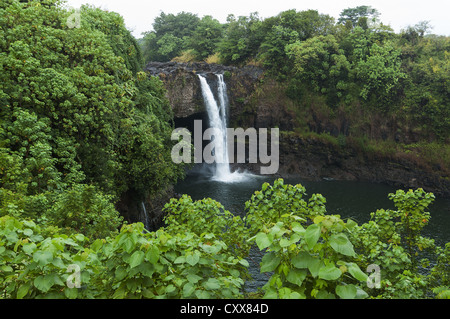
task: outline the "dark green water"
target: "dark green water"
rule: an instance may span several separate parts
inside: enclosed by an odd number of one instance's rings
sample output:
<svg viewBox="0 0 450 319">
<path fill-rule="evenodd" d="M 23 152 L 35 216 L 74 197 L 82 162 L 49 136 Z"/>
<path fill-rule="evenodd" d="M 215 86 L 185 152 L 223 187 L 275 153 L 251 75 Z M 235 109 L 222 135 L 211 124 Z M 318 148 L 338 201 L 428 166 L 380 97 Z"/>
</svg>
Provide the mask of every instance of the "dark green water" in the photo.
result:
<svg viewBox="0 0 450 319">
<path fill-rule="evenodd" d="M 370 213 L 380 209 L 395 209 L 393 202 L 388 199 L 388 193 L 396 192 L 397 188 L 375 183 L 325 180 L 318 182 L 305 181 L 299 178 L 285 179 L 285 183 L 294 184 L 302 184 L 306 189 L 308 198 L 315 193 L 323 194 L 327 201 L 327 214 L 336 214 L 344 218 L 351 218 L 361 224 L 370 220 Z M 249 176 L 240 182 L 230 183 L 217 182 L 205 175 L 192 173 L 182 182 L 177 185 L 175 189 L 177 193 L 190 195 L 194 201 L 209 197 L 221 203 L 228 210 L 238 215 L 244 215 L 245 202 L 249 200 L 254 192 L 261 189 L 262 183 L 267 182 L 272 183 L 276 178 L 257 176 Z M 423 235 L 435 239 L 437 245 L 443 247 L 445 243 L 450 242 L 450 198 L 438 198 L 428 209 L 431 215 L 430 223 L 424 229 Z M 251 272 L 255 281 L 250 284 L 250 290 L 263 285 L 267 280 L 264 274 L 259 274 L 258 266 L 261 256 L 258 251 L 252 251 L 250 258 Z"/>
<path fill-rule="evenodd" d="M 370 213 L 380 209 L 395 209 L 393 202 L 388 199 L 388 194 L 396 191 L 398 189 L 387 185 L 364 182 L 334 181 L 323 180 L 319 182 L 305 181 L 298 178 L 285 179 L 285 183 L 294 184 L 301 184 L 306 188 L 308 196 L 318 192 L 327 199 L 327 214 L 337 214 L 344 218 L 351 218 L 361 224 L 370 220 Z M 244 212 L 245 202 L 250 199 L 255 190 L 260 190 L 264 182 L 274 183 L 275 178 L 256 176 L 251 176 L 240 182 L 230 183 L 225 183 L 214 181 L 207 176 L 190 174 L 185 180 L 177 185 L 175 189 L 177 193 L 190 195 L 193 199 L 197 200 L 209 197 L 221 203 L 225 208 L 234 213 L 241 216 Z M 450 241 L 450 198 L 442 198 L 438 197 L 428 210 L 431 214 L 431 221 L 424 230 L 425 236 L 435 239 L 438 245 L 442 245 Z"/>
</svg>

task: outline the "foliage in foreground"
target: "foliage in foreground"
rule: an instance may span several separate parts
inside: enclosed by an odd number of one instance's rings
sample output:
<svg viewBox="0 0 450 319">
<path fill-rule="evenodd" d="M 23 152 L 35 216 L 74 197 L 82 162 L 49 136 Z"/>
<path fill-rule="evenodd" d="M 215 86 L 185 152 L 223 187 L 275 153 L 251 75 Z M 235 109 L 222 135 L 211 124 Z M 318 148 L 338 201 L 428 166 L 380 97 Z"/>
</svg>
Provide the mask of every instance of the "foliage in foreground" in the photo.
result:
<svg viewBox="0 0 450 319">
<path fill-rule="evenodd" d="M 259 269 L 271 277 L 262 289 L 265 298 L 449 298 L 449 277 L 450 243 L 445 248 L 435 247 L 433 240 L 421 236 L 420 231 L 428 223 L 430 216 L 425 210 L 435 197 L 420 189 L 408 192 L 400 191 L 390 195 L 396 206 L 396 210 L 377 210 L 369 222 L 361 225 L 349 219 L 344 221 L 337 215 L 327 215 L 324 196 L 314 194 L 307 200 L 305 187 L 298 185 L 287 185 L 280 179 L 272 185 L 264 184 L 246 204 L 245 217 L 234 216 L 214 200 L 208 199 L 194 202 L 186 195 L 167 204 L 166 227 L 151 233 L 145 231 L 142 224 L 123 225 L 119 233 L 111 232 L 109 237 L 93 239 L 78 233 L 63 234 L 57 227 L 41 226 L 28 218 L 7 216 L 0 217 L 0 282 L 1 298 L 238 298 L 244 297 L 243 287 L 248 276 L 249 264 L 246 259 L 251 245 L 255 244 L 263 254 Z M 433 267 L 421 255 L 421 250 L 428 250 L 433 259 Z M 423 273 L 423 266 L 429 266 L 428 275 Z M 378 265 L 380 273 L 370 273 Z"/>
</svg>

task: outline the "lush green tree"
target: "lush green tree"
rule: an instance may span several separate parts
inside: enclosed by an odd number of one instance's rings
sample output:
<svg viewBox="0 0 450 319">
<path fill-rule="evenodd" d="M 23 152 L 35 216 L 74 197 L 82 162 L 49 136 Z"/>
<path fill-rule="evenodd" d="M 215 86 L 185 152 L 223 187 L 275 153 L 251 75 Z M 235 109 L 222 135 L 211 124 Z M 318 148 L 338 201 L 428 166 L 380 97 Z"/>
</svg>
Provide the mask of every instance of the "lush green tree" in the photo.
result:
<svg viewBox="0 0 450 319">
<path fill-rule="evenodd" d="M 195 29 L 196 29 L 201 19 L 195 14 L 183 11 L 175 15 L 173 14 L 167 14 L 163 12 L 157 17 L 156 17 L 152 26 L 157 35 L 161 36 L 165 34 L 171 34 L 178 38 L 182 39 L 186 37 L 190 37 Z"/>
<path fill-rule="evenodd" d="M 315 36 L 323 35 L 324 36 L 335 33 L 335 23 L 334 19 L 330 16 L 325 14 L 321 14 L 315 10 L 306 10 L 304 11 L 300 11 L 295 14 L 294 24 L 289 27 L 298 32 L 301 41 L 306 40 Z M 283 24 L 287 20 L 283 12 L 280 16 Z"/>
<path fill-rule="evenodd" d="M 373 23 L 377 22 L 378 18 L 380 14 L 377 9 L 373 8 L 370 6 L 362 5 L 364 6 L 360 6 L 353 8 L 348 8 L 343 10 L 340 14 L 338 21 L 338 23 L 347 24 L 348 22 L 350 26 L 354 27 L 358 26 L 367 28 L 369 22 Z"/>
<path fill-rule="evenodd" d="M 449 86 L 450 50 L 450 41 L 449 37 L 442 37 L 432 36 L 420 37 L 415 33 L 407 35 L 403 32 L 401 40 L 402 60 L 403 69 L 409 74 L 405 87 L 405 103 L 408 113 L 427 135 L 438 140 L 445 141 L 449 136 L 450 125 L 449 102 Z"/>
<path fill-rule="evenodd" d="M 356 63 L 355 68 L 356 80 L 363 84 L 359 95 L 365 100 L 372 100 L 377 107 L 383 110 L 387 110 L 398 101 L 399 91 L 401 88 L 401 80 L 406 78 L 406 74 L 402 72 L 400 56 L 400 51 L 391 44 L 387 43 L 382 46 L 375 43 L 370 47 L 367 56 Z"/>
<path fill-rule="evenodd" d="M 316 92 L 327 95 L 330 105 L 336 105 L 339 99 L 348 93 L 347 89 L 349 85 L 349 74 L 351 66 L 334 36 L 330 35 L 314 37 L 303 42 L 297 42 L 291 45 L 287 46 L 286 50 L 295 67 L 295 72 L 300 81 Z"/>
<path fill-rule="evenodd" d="M 141 43 L 144 59 L 145 62 L 152 61 L 169 61 L 180 54 L 184 50 L 188 49 L 189 40 L 200 23 L 200 19 L 197 15 L 183 11 L 175 15 L 162 12 L 159 16 L 155 18 L 153 25 L 153 31 L 144 33 L 144 37 Z"/>
<path fill-rule="evenodd" d="M 402 82 L 408 75 L 402 70 L 401 52 L 393 41 L 389 40 L 370 29 L 364 29 L 358 26 L 349 33 L 342 46 L 349 62 L 351 63 L 351 78 L 350 82 L 355 84 L 358 92 L 356 98 L 360 98 L 364 101 L 366 105 L 370 105 L 379 110 L 386 111 L 395 107 L 399 103 L 402 92 Z"/>
<path fill-rule="evenodd" d="M 40 1 L 32 1 L 25 4 L 14 0 L 0 3 L 1 18 L 0 63 L 2 67 L 0 74 L 0 119 L 0 139 L 1 187 L 5 190 L 3 194 L 17 193 L 26 196 L 38 196 L 45 193 L 49 205 L 57 195 L 80 184 L 94 184 L 101 195 L 106 194 L 112 203 L 126 191 L 131 190 L 142 196 L 155 195 L 183 175 L 183 168 L 172 163 L 170 153 L 172 122 L 173 115 L 161 81 L 154 78 L 148 79 L 144 72 L 139 72 L 139 51 L 119 15 L 84 6 L 80 12 L 81 24 L 75 27 L 69 21 L 74 12 L 63 9 L 57 1 L 46 1 L 52 6 L 44 6 Z M 47 210 L 43 208 L 34 214 Z M 10 204 L 5 199 L 4 206 Z"/>
<path fill-rule="evenodd" d="M 290 69 L 290 65 L 286 62 L 287 58 L 286 53 L 286 47 L 298 41 L 299 39 L 299 35 L 297 31 L 277 25 L 275 25 L 266 37 L 260 48 L 260 53 L 259 57 L 262 61 L 264 66 L 270 69 L 276 70 L 275 72 L 278 74 L 286 74 Z"/>
<path fill-rule="evenodd" d="M 288 10 L 281 13 L 275 17 L 269 18 L 263 21 L 261 29 L 265 30 L 266 36 L 261 44 L 258 57 L 262 60 L 264 66 L 280 75 L 285 75 L 289 74 L 292 67 L 286 54 L 286 47 L 298 41 L 304 41 L 313 37 L 322 35 L 326 35 L 334 33 L 334 19 L 327 15 L 320 14 L 315 10 L 310 10 L 297 12 L 296 10 Z"/>
<path fill-rule="evenodd" d="M 258 13 L 251 13 L 248 17 L 244 16 L 235 17 L 234 15 L 228 15 L 227 20 L 226 29 L 222 41 L 219 43 L 218 48 L 221 58 L 225 64 L 235 64 L 237 65 L 242 64 L 256 57 L 260 44 L 264 36 L 264 34 L 260 32 L 261 20 L 258 15 Z"/>
<path fill-rule="evenodd" d="M 274 26 L 278 25 L 297 32 L 298 34 L 299 40 L 303 41 L 315 36 L 333 34 L 335 31 L 335 19 L 328 15 L 321 14 L 316 10 L 297 11 L 293 9 L 282 12 L 276 16 L 264 19 L 262 28 L 267 32 L 271 30 Z"/>
<path fill-rule="evenodd" d="M 122 57 L 128 69 L 132 71 L 134 75 L 142 69 L 143 63 L 141 51 L 136 39 L 134 37 L 126 28 L 123 18 L 118 13 L 105 11 L 99 8 L 87 5 L 83 5 L 78 13 L 83 16 L 80 23 L 86 23 L 88 27 L 100 31 L 107 36 L 108 42 L 111 46 L 115 55 Z"/>
<path fill-rule="evenodd" d="M 189 47 L 193 49 L 197 57 L 197 59 L 202 60 L 206 59 L 208 56 L 212 55 L 216 52 L 218 43 L 222 39 L 223 27 L 221 23 L 217 20 L 210 16 L 204 16 L 199 23 L 189 40 Z"/>
</svg>

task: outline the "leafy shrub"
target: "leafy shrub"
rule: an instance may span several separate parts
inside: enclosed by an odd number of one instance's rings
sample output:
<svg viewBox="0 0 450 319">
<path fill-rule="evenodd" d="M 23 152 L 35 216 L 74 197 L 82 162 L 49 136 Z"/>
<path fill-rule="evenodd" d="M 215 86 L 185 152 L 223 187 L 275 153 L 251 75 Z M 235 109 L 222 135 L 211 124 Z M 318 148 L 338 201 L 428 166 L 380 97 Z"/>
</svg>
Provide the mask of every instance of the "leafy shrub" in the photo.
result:
<svg viewBox="0 0 450 319">
<path fill-rule="evenodd" d="M 112 203 L 111 197 L 105 196 L 94 187 L 92 186 L 76 184 L 73 188 L 67 190 L 56 197 L 54 202 L 48 213 L 49 223 L 58 227 L 65 229 L 65 232 L 72 233 L 81 233 L 87 237 L 94 239 L 99 238 L 105 238 L 117 232 L 124 220 L 117 211 Z"/>
<path fill-rule="evenodd" d="M 211 233 L 217 238 L 223 241 L 238 256 L 246 256 L 250 247 L 246 242 L 248 235 L 248 229 L 241 217 L 236 216 L 225 209 L 222 204 L 209 198 L 193 202 L 191 198 L 187 195 L 183 195 L 180 199 L 173 199 L 166 205 L 164 209 L 167 214 L 165 221 L 167 225 L 166 230 L 171 233 L 177 233 L 184 230 L 192 232 L 200 236 L 204 233 Z"/>
<path fill-rule="evenodd" d="M 264 253 L 261 264 L 261 272 L 267 272 L 272 275 L 263 289 L 267 298 L 337 298 L 423 298 L 433 296 L 445 299 L 448 289 L 448 244 L 445 250 L 435 246 L 434 240 L 421 236 L 421 230 L 428 223 L 430 216 L 425 210 L 434 199 L 434 195 L 420 189 L 406 192 L 401 190 L 389 195 L 398 209 L 394 211 L 381 209 L 372 214 L 372 220 L 360 226 L 351 220 L 345 222 L 337 215 L 324 215 L 324 199 L 312 196 L 309 206 L 302 198 L 305 192 L 302 186 L 284 185 L 282 180 L 277 180 L 273 186 L 264 184 L 261 191 L 257 191 L 246 205 L 249 214 L 246 219 L 258 224 L 256 235 L 251 238 Z M 367 284 L 372 277 L 362 271 L 377 265 L 380 269 L 379 280 L 373 288 Z M 420 257 L 423 250 L 428 250 L 429 254 L 436 257 L 437 262 L 428 275 L 424 274 L 424 267 L 429 267 L 429 260 Z M 296 198 L 297 204 L 292 203 L 292 198 Z"/>
<path fill-rule="evenodd" d="M 265 183 L 246 204 L 247 214 L 243 219 L 230 213 L 219 203 L 209 198 L 194 202 L 186 195 L 167 204 L 166 227 L 154 232 L 145 231 L 142 223 L 123 225 L 118 233 L 113 230 L 118 219 L 108 199 L 91 186 L 78 185 L 56 197 L 44 195 L 26 196 L 3 189 L 0 195 L 5 203 L 0 220 L 0 298 L 200 298 L 240 298 L 245 281 L 248 277 L 249 264 L 246 259 L 250 245 L 255 244 L 263 254 L 260 271 L 271 276 L 263 288 L 265 298 L 448 298 L 450 247 L 435 247 L 434 241 L 421 235 L 421 231 L 431 216 L 425 211 L 435 196 L 420 189 L 406 192 L 401 190 L 388 196 L 395 202 L 396 210 L 377 210 L 369 222 L 359 225 L 350 219 L 344 222 L 339 215 L 326 215 L 325 200 L 321 195 L 313 195 L 307 202 L 304 198 L 306 191 L 302 185 L 287 185 L 280 179 L 271 184 Z M 26 217 L 28 203 L 42 210 L 54 200 L 54 208 L 39 220 L 39 224 Z M 367 284 L 376 278 L 366 272 L 378 265 L 380 278 L 372 287 Z M 433 267 L 420 254 L 425 249 L 435 259 Z M 91 238 L 77 232 L 90 223 Z M 82 210 L 93 209 L 85 215 L 70 219 Z"/>
<path fill-rule="evenodd" d="M 350 298 L 363 297 L 368 295 L 356 284 L 367 279 L 366 275 L 360 270 L 356 263 L 356 254 L 347 234 L 357 225 L 353 221 L 343 222 L 339 216 L 325 215 L 325 199 L 320 195 L 313 195 L 308 202 L 302 199 L 306 192 L 305 188 L 300 185 L 286 185 L 281 179 L 274 182 L 274 185 L 264 184 L 261 192 L 257 191 L 246 205 L 248 212 L 247 218 L 250 224 L 259 222 L 258 227 L 259 232 L 252 238 L 260 250 L 266 251 L 261 263 L 261 272 L 274 272 L 264 288 L 266 298 L 333 298 L 337 296 L 344 298 Z M 350 276 L 344 275 L 348 272 Z"/>
<path fill-rule="evenodd" d="M 117 236 L 99 239 L 90 244 L 84 235 L 74 233 L 69 236 L 56 233 L 50 237 L 44 237 L 40 228 L 34 222 L 6 216 L 0 219 L 0 287 L 3 298 L 139 298 L 235 298 L 239 296 L 244 282 L 237 265 L 248 267 L 248 263 L 244 259 L 233 256 L 224 242 L 217 240 L 213 234 L 204 233 L 200 236 L 190 232 L 172 235 L 162 229 L 154 233 L 144 233 L 143 223 L 124 225 Z M 71 285 L 71 266 L 78 268 L 79 287 Z"/>
<path fill-rule="evenodd" d="M 117 237 L 113 240 L 104 244 L 101 249 L 101 258 L 106 266 L 105 280 L 107 284 L 106 290 L 112 292 L 112 298 L 195 298 L 235 298 L 239 296 L 242 283 L 241 274 L 236 268 L 237 263 L 248 265 L 244 260 L 237 258 L 230 254 L 226 245 L 212 234 L 205 233 L 200 236 L 187 231 L 173 235 L 162 229 L 154 233 L 143 235 L 143 224 L 126 225 Z"/>
<path fill-rule="evenodd" d="M 315 216 L 322 215 L 326 212 L 325 199 L 321 194 L 313 194 L 308 201 L 302 198 L 306 196 L 306 189 L 301 185 L 285 185 L 283 179 L 277 179 L 272 186 L 268 183 L 263 183 L 261 191 L 256 191 L 245 205 L 246 212 L 245 221 L 251 230 L 251 236 L 255 235 L 263 226 L 278 221 L 284 214 L 292 214 L 299 217 L 306 218 L 314 218 Z"/>
<path fill-rule="evenodd" d="M 82 234 L 71 234 L 70 236 L 58 234 L 44 238 L 41 234 L 42 229 L 31 220 L 21 220 L 8 216 L 0 217 L 0 290 L 3 298 L 12 298 L 16 299 L 29 298 L 91 298 L 96 296 L 95 289 L 84 290 L 74 287 L 70 288 L 67 284 L 70 274 L 67 272 L 69 265 L 77 265 L 81 271 L 79 275 L 84 285 L 89 284 L 91 278 L 97 271 L 97 265 L 90 251 L 84 249 L 83 245 L 87 240 Z"/>
</svg>

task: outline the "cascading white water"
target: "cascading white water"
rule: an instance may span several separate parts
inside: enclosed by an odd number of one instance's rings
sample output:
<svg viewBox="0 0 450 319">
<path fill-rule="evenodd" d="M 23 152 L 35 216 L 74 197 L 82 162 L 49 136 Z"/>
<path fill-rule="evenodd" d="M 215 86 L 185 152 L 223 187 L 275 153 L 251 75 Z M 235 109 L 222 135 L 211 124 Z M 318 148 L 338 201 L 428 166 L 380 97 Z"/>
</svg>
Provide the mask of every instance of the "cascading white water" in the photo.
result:
<svg viewBox="0 0 450 319">
<path fill-rule="evenodd" d="M 227 145 L 228 141 L 227 134 L 227 116 L 228 100 L 226 84 L 222 74 L 216 75 L 217 81 L 217 89 L 218 103 L 216 100 L 209 84 L 204 76 L 198 75 L 201 85 L 202 93 L 205 103 L 211 128 L 215 128 L 215 146 L 214 153 L 216 161 L 215 166 L 215 174 L 213 178 L 215 180 L 223 182 L 233 182 L 243 179 L 244 175 L 237 172 L 231 173 L 230 169 L 228 148 Z"/>
<path fill-rule="evenodd" d="M 214 153 L 215 152 L 216 165 L 215 176 L 218 180 L 226 180 L 230 174 L 229 161 L 227 152 L 226 125 L 226 118 L 223 116 L 224 112 L 219 109 L 225 107 L 224 103 L 219 106 L 215 99 L 214 95 L 205 77 L 201 75 L 199 75 L 203 96 L 208 114 L 210 127 L 216 129 L 214 137 L 215 145 Z M 218 100 L 225 101 L 223 93 L 218 95 L 223 97 Z"/>
<path fill-rule="evenodd" d="M 227 88 L 226 84 L 224 80 L 224 76 L 221 74 L 217 74 L 218 84 L 218 91 L 219 103 L 220 113 L 222 118 L 225 125 L 225 127 L 227 127 L 228 121 L 228 113 L 227 115 L 228 101 Z"/>
<path fill-rule="evenodd" d="M 143 221 L 145 229 L 149 230 L 149 219 L 147 211 L 145 205 L 144 201 L 141 202 L 142 209 L 142 213 L 141 218 Z"/>
</svg>

